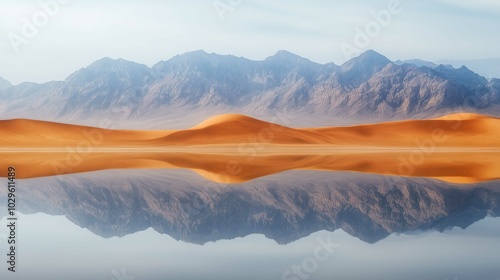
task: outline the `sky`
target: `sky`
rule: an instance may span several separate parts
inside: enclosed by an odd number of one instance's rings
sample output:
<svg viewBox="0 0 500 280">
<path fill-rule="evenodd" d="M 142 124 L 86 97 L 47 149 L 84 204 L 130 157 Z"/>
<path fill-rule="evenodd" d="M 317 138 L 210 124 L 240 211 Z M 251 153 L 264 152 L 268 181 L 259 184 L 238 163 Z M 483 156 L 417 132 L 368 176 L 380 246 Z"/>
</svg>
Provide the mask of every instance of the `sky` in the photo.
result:
<svg viewBox="0 0 500 280">
<path fill-rule="evenodd" d="M 122 58 L 151 66 L 158 62 L 189 51 L 202 49 L 210 53 L 230 54 L 256 60 L 262 60 L 283 49 L 320 63 L 334 62 L 339 65 L 362 51 L 373 49 L 392 59 L 459 60 L 500 58 L 500 1 L 496 0 L 336 0 L 294 0 L 280 1 L 258 0 L 192 0 L 188 1 L 156 0 L 135 1 L 101 0 L 0 0 L 0 76 L 15 84 L 26 81 L 41 82 L 64 79 L 72 73 L 104 57 Z"/>
</svg>

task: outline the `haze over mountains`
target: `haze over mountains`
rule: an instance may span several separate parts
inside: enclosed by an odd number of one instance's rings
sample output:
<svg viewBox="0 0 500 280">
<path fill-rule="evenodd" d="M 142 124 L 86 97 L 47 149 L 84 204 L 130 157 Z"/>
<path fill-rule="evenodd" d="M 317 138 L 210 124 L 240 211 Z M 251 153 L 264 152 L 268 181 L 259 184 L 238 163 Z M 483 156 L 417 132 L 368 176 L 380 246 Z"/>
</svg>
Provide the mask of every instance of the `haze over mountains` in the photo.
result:
<svg viewBox="0 0 500 280">
<path fill-rule="evenodd" d="M 461 68 L 459 67 L 465 66 L 471 70 L 488 79 L 489 80 L 500 77 L 500 58 L 494 58 L 490 59 L 466 60 L 440 60 L 433 62 L 419 59 L 403 60 L 405 61 L 398 60 L 393 63 L 400 65 L 405 63 L 412 64 L 419 66 L 426 66 L 431 68 L 435 68 L 441 65 L 448 67 Z"/>
<path fill-rule="evenodd" d="M 500 79 L 488 80 L 464 67 L 457 69 L 446 66 L 418 65 L 414 63 L 397 64 L 373 51 L 368 51 L 340 66 L 332 63 L 321 65 L 283 50 L 263 61 L 255 61 L 227 55 L 208 54 L 203 51 L 195 51 L 176 56 L 169 60 L 160 62 L 151 67 L 121 59 L 115 60 L 104 58 L 76 72 L 63 81 L 42 84 L 24 83 L 14 86 L 0 79 L 0 115 L 1 119 L 18 118 L 28 118 L 96 126 L 109 126 L 121 128 L 183 128 L 194 125 L 211 116 L 224 113 L 240 113 L 290 126 L 316 126 L 373 122 L 414 118 L 429 118 L 455 112 L 472 112 L 500 116 Z"/>
<path fill-rule="evenodd" d="M 2 90 L 6 88 L 10 87 L 13 85 L 8 81 L 6 80 L 1 77 L 0 78 L 0 90 Z"/>
<path fill-rule="evenodd" d="M 465 65 L 470 69 L 479 74 L 487 78 L 487 79 L 498 78 L 500 77 L 500 58 L 490 59 L 468 60 L 440 60 L 436 62 L 439 64 L 445 64 L 451 65 L 456 68 L 462 67 L 460 66 Z"/>
</svg>

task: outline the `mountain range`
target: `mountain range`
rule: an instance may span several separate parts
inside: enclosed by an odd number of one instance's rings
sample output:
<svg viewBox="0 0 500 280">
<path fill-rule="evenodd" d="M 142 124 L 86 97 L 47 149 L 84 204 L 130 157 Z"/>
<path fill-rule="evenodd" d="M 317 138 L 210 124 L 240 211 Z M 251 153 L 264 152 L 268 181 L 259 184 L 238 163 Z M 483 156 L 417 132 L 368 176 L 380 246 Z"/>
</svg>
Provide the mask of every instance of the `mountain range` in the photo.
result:
<svg viewBox="0 0 500 280">
<path fill-rule="evenodd" d="M 240 113 L 289 126 L 317 126 L 350 124 L 407 119 L 424 119 L 457 112 L 470 112 L 500 116 L 500 79 L 488 80 L 463 66 L 457 69 L 447 65 L 433 65 L 414 61 L 394 63 L 381 54 L 371 50 L 338 66 L 333 63 L 319 64 L 282 50 L 262 61 L 255 61 L 228 55 L 209 54 L 203 51 L 189 52 L 158 63 L 152 67 L 121 59 L 116 60 L 105 58 L 77 71 L 64 80 L 41 84 L 23 83 L 14 86 L 0 79 L 0 119 L 26 118 L 96 126 L 110 126 L 116 128 L 185 128 L 217 114 L 230 113 Z"/>
<path fill-rule="evenodd" d="M 469 69 L 490 80 L 494 78 L 500 77 L 500 58 L 492 58 L 490 59 L 464 60 L 439 60 L 435 62 L 417 59 L 405 60 L 398 60 L 393 62 L 399 65 L 407 63 L 409 64 L 413 64 L 417 66 L 426 66 L 431 68 L 435 68 L 442 65 L 449 67 L 459 68 L 465 66 Z"/>
</svg>

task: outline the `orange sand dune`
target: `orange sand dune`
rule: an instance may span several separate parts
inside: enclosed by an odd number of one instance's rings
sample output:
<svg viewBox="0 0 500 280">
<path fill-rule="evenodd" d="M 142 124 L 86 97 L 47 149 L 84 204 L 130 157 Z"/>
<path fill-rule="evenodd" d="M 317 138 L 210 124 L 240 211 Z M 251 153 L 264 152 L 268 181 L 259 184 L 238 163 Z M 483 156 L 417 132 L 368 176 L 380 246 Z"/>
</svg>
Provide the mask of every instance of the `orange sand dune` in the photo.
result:
<svg viewBox="0 0 500 280">
<path fill-rule="evenodd" d="M 500 179 L 500 119 L 472 114 L 456 114 L 430 120 L 415 120 L 346 127 L 336 127 L 301 129 L 282 126 L 240 115 L 231 114 L 214 117 L 190 129 L 173 131 L 143 131 L 113 130 L 24 119 L 0 121 L 0 176 L 6 177 L 6 167 L 10 164 L 17 166 L 19 178 L 27 178 L 110 169 L 149 168 L 185 168 L 190 169 L 211 180 L 219 182 L 241 182 L 288 170 L 304 169 L 313 170 L 350 171 L 408 176 L 429 177 L 452 182 L 463 183 Z"/>
<path fill-rule="evenodd" d="M 500 119 L 470 114 L 455 114 L 442 119 L 405 121 L 346 127 L 334 127 L 310 129 L 295 129 L 265 122 L 241 115 L 223 115 L 210 119 L 191 129 L 171 133 L 154 141 L 156 145 L 195 145 L 244 143 L 248 142 L 266 144 L 315 144 L 330 145 L 342 147 L 405 147 L 410 148 L 425 145 L 432 145 L 438 147 L 490 147 L 500 148 Z"/>
<path fill-rule="evenodd" d="M 7 148 L 80 147 L 105 148 L 128 147 L 132 148 L 147 147 L 162 147 L 224 145 L 232 145 L 236 147 L 249 143 L 257 143 L 261 145 L 328 145 L 341 148 L 419 148 L 426 146 L 441 148 L 500 148 L 500 119 L 496 118 L 471 114 L 457 114 L 431 120 L 415 120 L 346 127 L 337 127 L 302 129 L 291 128 L 270 123 L 245 116 L 232 114 L 214 117 L 190 129 L 174 131 L 140 131 L 112 130 L 31 120 L 12 120 L 0 121 L 0 148 Z"/>
<path fill-rule="evenodd" d="M 355 152 L 339 152 L 324 154 L 294 154 L 280 155 L 266 154 L 258 156 L 234 153 L 220 154 L 162 153 L 141 153 L 137 152 L 109 153 L 98 152 L 81 154 L 60 152 L 50 153 L 1 153 L 2 157 L 0 164 L 0 177 L 6 177 L 7 168 L 9 164 L 17 167 L 17 178 L 29 178 L 112 169 L 149 169 L 180 168 L 191 169 L 211 181 L 226 183 L 242 182 L 288 170 L 314 170 L 337 171 L 350 171 L 399 176 L 427 177 L 455 183 L 469 183 L 500 179 L 500 152 L 484 152 L 424 153 L 420 151 L 378 152 Z"/>
<path fill-rule="evenodd" d="M 139 144 L 144 144 L 149 140 L 163 136 L 169 133 L 169 131 L 139 131 L 113 130 L 91 127 L 24 119 L 16 119 L 14 120 L 0 120 L 0 148 L 58 147 L 63 148 L 68 146 L 75 147 L 79 145 L 87 145 L 109 147 L 133 147 Z"/>
</svg>

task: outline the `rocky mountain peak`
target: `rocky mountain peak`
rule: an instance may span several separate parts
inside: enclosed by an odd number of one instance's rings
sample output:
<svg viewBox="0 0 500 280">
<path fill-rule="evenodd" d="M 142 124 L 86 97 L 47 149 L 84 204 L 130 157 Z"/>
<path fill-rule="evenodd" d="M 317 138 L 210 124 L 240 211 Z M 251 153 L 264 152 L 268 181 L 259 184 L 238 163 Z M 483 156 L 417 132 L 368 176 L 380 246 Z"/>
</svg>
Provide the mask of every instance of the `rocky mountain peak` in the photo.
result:
<svg viewBox="0 0 500 280">
<path fill-rule="evenodd" d="M 112 59 L 107 57 L 94 62 L 87 67 L 79 70 L 74 73 L 67 78 L 66 82 L 70 84 L 84 84 L 91 80 L 102 79 L 107 80 L 112 79 L 116 79 L 117 81 L 126 82 L 139 83 L 146 80 L 150 75 L 150 68 L 145 65 L 122 59 Z"/>
<path fill-rule="evenodd" d="M 417 118 L 430 118 L 462 110 L 465 98 L 480 92 L 479 107 L 473 112 L 498 116 L 500 104 L 500 88 L 496 80 L 489 81 L 465 67 L 457 69 L 443 65 L 434 68 L 419 67 L 414 64 L 397 65 L 376 51 L 368 51 L 340 66 L 332 64 L 319 64 L 286 51 L 280 51 L 260 62 L 230 55 L 210 54 L 200 50 L 173 57 L 150 68 L 144 65 L 120 59 L 104 58 L 74 73 L 63 82 L 52 84 L 15 85 L 3 90 L 0 99 L 1 105 L 15 104 L 17 113 L 8 116 L 23 118 L 36 117 L 43 113 L 46 120 L 67 122 L 71 120 L 75 123 L 93 125 L 100 118 L 110 116 L 117 106 L 128 108 L 133 114 L 132 120 L 150 124 L 148 128 L 161 129 L 193 125 L 212 116 L 215 111 L 219 114 L 237 112 L 264 120 L 272 118 L 278 111 L 290 111 L 290 115 L 299 116 L 293 124 L 308 127 L 330 125 L 339 119 L 350 124 Z M 196 111 L 196 118 L 181 117 Z M 130 124 L 124 120 L 124 126 L 130 130 Z M 95 118 L 84 122 L 82 118 Z"/>
<path fill-rule="evenodd" d="M 349 71 L 354 68 L 362 67 L 367 68 L 380 69 L 392 62 L 388 58 L 382 55 L 377 52 L 372 50 L 368 50 L 357 57 L 353 58 L 346 62 L 341 66 L 343 71 Z"/>
<path fill-rule="evenodd" d="M 371 76 L 379 71 L 392 62 L 384 56 L 372 50 L 368 50 L 359 56 L 351 59 L 343 64 L 340 68 L 341 76 L 341 80 L 348 86 L 353 87 L 357 87 L 362 83 L 368 80 Z"/>
</svg>

